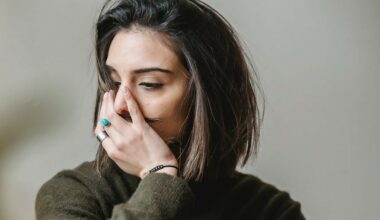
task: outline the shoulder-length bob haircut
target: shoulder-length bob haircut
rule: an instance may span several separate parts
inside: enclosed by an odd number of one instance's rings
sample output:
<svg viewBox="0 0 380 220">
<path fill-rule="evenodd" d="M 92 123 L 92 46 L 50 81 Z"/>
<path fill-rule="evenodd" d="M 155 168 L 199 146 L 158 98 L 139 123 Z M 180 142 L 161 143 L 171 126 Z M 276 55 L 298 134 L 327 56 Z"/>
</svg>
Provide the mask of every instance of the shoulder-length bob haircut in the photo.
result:
<svg viewBox="0 0 380 220">
<path fill-rule="evenodd" d="M 198 0 L 121 0 L 106 2 L 101 11 L 96 26 L 96 51 L 98 78 L 98 85 L 93 125 L 95 129 L 103 94 L 114 86 L 105 64 L 111 42 L 118 32 L 136 27 L 159 33 L 174 46 L 176 52 L 187 72 L 189 78 L 187 92 L 184 98 L 187 116 L 179 143 L 182 150 L 179 160 L 181 176 L 187 180 L 201 181 L 208 180 L 216 180 L 233 174 L 239 161 L 243 167 L 251 155 L 256 157 L 262 121 L 258 101 L 258 92 L 262 92 L 257 75 L 243 50 L 235 32 L 226 19 L 210 6 Z M 96 160 L 97 169 L 101 174 L 104 167 L 113 163 L 100 145 Z M 263 104 L 263 114 L 265 109 Z"/>
</svg>

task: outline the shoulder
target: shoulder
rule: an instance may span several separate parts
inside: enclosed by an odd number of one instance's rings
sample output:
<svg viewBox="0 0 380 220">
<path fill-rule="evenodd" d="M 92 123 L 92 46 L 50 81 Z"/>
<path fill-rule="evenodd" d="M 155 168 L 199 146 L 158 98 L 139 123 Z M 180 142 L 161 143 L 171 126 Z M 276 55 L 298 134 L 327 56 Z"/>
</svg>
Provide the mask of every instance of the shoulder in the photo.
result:
<svg viewBox="0 0 380 220">
<path fill-rule="evenodd" d="M 38 196 L 43 195 L 47 193 L 51 193 L 55 192 L 54 190 L 61 192 L 69 191 L 70 192 L 77 190 L 83 191 L 84 190 L 91 190 L 89 187 L 90 185 L 95 186 L 101 182 L 101 178 L 92 167 L 93 163 L 91 162 L 86 162 L 73 169 L 63 170 L 59 172 L 46 182 L 42 186 L 39 191 Z"/>
<path fill-rule="evenodd" d="M 73 169 L 66 169 L 59 172 L 55 175 L 46 183 L 43 185 L 48 185 L 52 182 L 54 182 L 58 180 L 65 181 L 69 181 L 80 182 L 85 185 L 92 183 L 92 185 L 96 184 L 103 179 L 102 178 L 96 171 L 94 162 L 84 162 L 78 166 Z"/>
<path fill-rule="evenodd" d="M 46 192 L 50 192 L 54 189 L 59 189 L 59 192 L 65 192 L 67 191 L 72 192 L 78 190 L 82 192 L 87 191 L 92 191 L 100 186 L 98 185 L 103 185 L 107 178 L 102 176 L 96 171 L 95 167 L 94 162 L 85 162 L 73 169 L 69 169 L 63 170 L 54 175 L 53 177 L 43 184 L 39 191 L 39 194 L 42 194 Z"/>
<path fill-rule="evenodd" d="M 111 170 L 102 177 L 96 170 L 94 162 L 85 162 L 73 169 L 65 170 L 58 173 L 45 183 L 42 186 L 38 192 L 35 204 L 37 219 L 49 218 L 49 216 L 60 216 L 68 218 L 78 215 L 96 219 L 99 217 L 103 219 L 111 214 L 113 206 L 126 200 L 130 197 L 134 189 L 133 179 L 137 181 L 137 178 L 129 175 L 123 175 L 115 169 Z"/>
<path fill-rule="evenodd" d="M 236 172 L 234 179 L 234 183 L 231 189 L 230 194 L 232 201 L 237 201 L 241 208 L 237 211 L 238 215 L 238 219 L 245 219 L 251 216 L 257 216 L 258 219 L 304 219 L 304 218 L 301 212 L 301 207 L 300 203 L 292 199 L 288 192 L 280 190 L 273 185 L 265 182 L 253 175 Z"/>
</svg>

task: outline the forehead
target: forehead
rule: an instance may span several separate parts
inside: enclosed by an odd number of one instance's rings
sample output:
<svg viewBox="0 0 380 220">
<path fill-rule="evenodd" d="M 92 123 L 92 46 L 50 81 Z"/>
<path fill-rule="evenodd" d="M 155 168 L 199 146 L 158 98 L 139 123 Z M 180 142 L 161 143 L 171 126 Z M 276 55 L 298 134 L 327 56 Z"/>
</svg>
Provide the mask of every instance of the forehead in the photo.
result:
<svg viewBox="0 0 380 220">
<path fill-rule="evenodd" d="M 118 32 L 113 39 L 110 46 L 106 63 L 115 67 L 123 65 L 129 65 L 131 68 L 136 67 L 156 65 L 172 67 L 178 64 L 179 61 L 174 48 L 171 44 L 162 34 L 147 30 L 135 30 L 123 30 Z"/>
</svg>

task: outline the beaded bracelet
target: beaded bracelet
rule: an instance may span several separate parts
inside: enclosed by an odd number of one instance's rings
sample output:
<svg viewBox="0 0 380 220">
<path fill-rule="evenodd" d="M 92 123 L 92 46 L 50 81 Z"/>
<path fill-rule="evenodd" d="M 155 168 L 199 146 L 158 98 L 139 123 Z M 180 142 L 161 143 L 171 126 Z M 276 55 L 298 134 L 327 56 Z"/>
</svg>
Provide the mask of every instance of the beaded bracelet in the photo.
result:
<svg viewBox="0 0 380 220">
<path fill-rule="evenodd" d="M 152 173 L 160 170 L 164 168 L 169 167 L 176 168 L 178 170 L 179 168 L 173 165 L 159 165 L 157 166 L 156 166 L 148 171 L 149 172 L 144 173 L 143 177 L 144 176 L 145 177 L 148 173 Z"/>
</svg>

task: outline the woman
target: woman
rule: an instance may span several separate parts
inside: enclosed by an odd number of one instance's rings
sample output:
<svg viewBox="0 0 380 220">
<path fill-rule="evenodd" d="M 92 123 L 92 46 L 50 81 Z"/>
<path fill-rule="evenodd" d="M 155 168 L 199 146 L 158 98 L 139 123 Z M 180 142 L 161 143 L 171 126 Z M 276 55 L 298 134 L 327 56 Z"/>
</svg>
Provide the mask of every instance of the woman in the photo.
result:
<svg viewBox="0 0 380 220">
<path fill-rule="evenodd" d="M 293 201 L 287 194 L 253 176 L 240 173 L 235 170 L 239 160 L 243 166 L 252 154 L 256 155 L 259 137 L 260 115 L 257 100 L 257 86 L 252 68 L 248 65 L 241 47 L 232 28 L 224 18 L 208 5 L 197 0 L 122 0 L 113 3 L 109 2 L 104 6 L 97 22 L 96 51 L 98 74 L 98 88 L 94 118 L 94 132 L 100 143 L 96 161 L 84 163 L 75 169 L 62 171 L 42 186 L 36 200 L 36 219 L 253 219 L 304 219 L 298 202 Z"/>
</svg>

